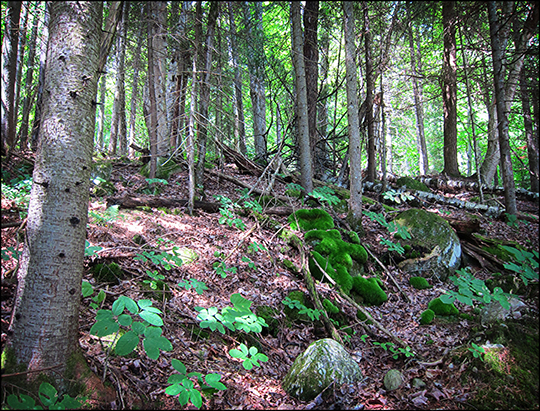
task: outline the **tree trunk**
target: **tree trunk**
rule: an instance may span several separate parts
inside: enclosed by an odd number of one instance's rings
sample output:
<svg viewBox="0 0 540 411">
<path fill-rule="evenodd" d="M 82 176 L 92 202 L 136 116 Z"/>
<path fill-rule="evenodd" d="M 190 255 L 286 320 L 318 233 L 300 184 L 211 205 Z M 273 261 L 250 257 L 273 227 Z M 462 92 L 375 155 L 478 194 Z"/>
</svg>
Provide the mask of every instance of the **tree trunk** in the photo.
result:
<svg viewBox="0 0 540 411">
<path fill-rule="evenodd" d="M 142 23 L 140 23 L 137 40 L 137 44 L 133 60 L 133 72 L 132 87 L 130 107 L 129 128 L 129 132 L 128 145 L 129 143 L 128 155 L 130 158 L 134 157 L 134 151 L 130 146 L 136 142 L 136 126 L 137 106 L 139 98 L 139 83 L 140 61 L 140 56 L 142 47 L 144 32 Z"/>
<path fill-rule="evenodd" d="M 324 170 L 323 161 L 320 154 L 319 141 L 320 139 L 317 130 L 317 111 L 318 89 L 318 69 L 319 59 L 317 35 L 318 23 L 319 1 L 306 1 L 303 15 L 304 33 L 304 43 L 303 48 L 307 93 L 307 104 L 309 133 L 310 145 L 313 168 L 313 173 L 316 178 L 320 178 Z"/>
<path fill-rule="evenodd" d="M 18 274 L 18 288 L 10 328 L 13 332 L 10 343 L 17 360 L 32 371 L 58 366 L 50 375 L 62 388 L 68 384 L 64 373 L 78 346 L 79 312 L 89 197 L 89 184 L 95 120 L 95 103 L 97 87 L 103 2 L 50 2 L 50 31 L 45 78 L 45 89 L 51 92 L 45 94 L 43 104 L 43 125 L 40 132 L 41 145 L 36 158 L 28 215 L 25 245 Z M 37 377 L 38 372 L 28 374 L 28 378 Z"/>
<path fill-rule="evenodd" d="M 205 46 L 201 48 L 199 65 L 201 69 L 200 96 L 199 112 L 197 118 L 197 131 L 198 153 L 198 159 L 196 167 L 196 185 L 204 190 L 204 166 L 206 155 L 206 151 L 208 128 L 209 105 L 210 95 L 210 86 L 212 63 L 212 53 L 214 46 L 215 27 L 219 12 L 219 2 L 211 2 L 208 17 L 206 38 L 204 42 Z M 197 7 L 202 4 L 198 3 Z"/>
<path fill-rule="evenodd" d="M 157 24 L 155 19 L 149 18 L 148 23 L 148 64 L 147 81 L 148 87 L 149 115 L 147 116 L 148 120 L 148 125 L 150 149 L 150 155 L 151 157 L 149 171 L 149 178 L 154 179 L 156 176 L 158 149 L 158 123 L 157 102 L 156 81 L 159 88 L 159 82 L 155 79 L 160 73 L 154 67 L 156 63 L 154 56 L 154 45 L 153 38 L 157 30 L 155 27 Z M 148 11 L 147 15 L 151 17 L 154 13 L 154 2 L 149 2 L 147 5 Z"/>
<path fill-rule="evenodd" d="M 373 104 L 373 94 L 374 88 L 373 73 L 371 53 L 371 36 L 369 24 L 368 5 L 364 0 L 363 4 L 364 22 L 364 31 L 366 67 L 366 116 L 367 130 L 368 150 L 367 181 L 373 182 L 375 178 L 376 170 L 375 139 L 374 131 Z"/>
<path fill-rule="evenodd" d="M 427 175 L 429 168 L 426 143 L 424 131 L 424 119 L 423 96 L 422 88 L 418 83 L 418 77 L 415 46 L 414 48 L 415 41 L 412 22 L 410 16 L 410 3 L 408 0 L 407 5 L 407 19 L 409 22 L 408 33 L 410 54 L 411 58 L 411 68 L 416 119 L 417 141 L 417 149 L 419 156 L 419 171 L 421 175 Z M 418 54 L 418 58 L 420 59 L 422 55 Z"/>
<path fill-rule="evenodd" d="M 39 23 L 39 19 L 43 17 L 36 6 L 34 10 L 34 14 L 35 12 L 32 29 L 29 41 L 29 50 L 27 64 L 28 68 L 26 73 L 25 82 L 25 89 L 23 101 L 21 124 L 19 131 L 19 138 L 21 149 L 26 149 L 28 145 L 28 139 L 29 117 L 31 109 L 31 103 L 33 99 L 32 85 L 34 76 L 34 65 L 36 50 L 36 41 Z"/>
<path fill-rule="evenodd" d="M 237 31 L 234 17 L 233 8 L 234 2 L 228 1 L 229 25 L 230 25 L 229 46 L 229 52 L 234 71 L 233 99 L 234 103 L 234 128 L 235 144 L 237 148 L 244 156 L 247 152 L 245 137 L 245 128 L 243 103 L 242 78 L 240 69 L 238 63 L 238 48 L 236 39 Z"/>
<path fill-rule="evenodd" d="M 460 175 L 457 159 L 457 76 L 456 53 L 456 24 L 455 1 L 444 1 L 442 6 L 443 34 L 444 49 L 443 54 L 443 101 L 444 123 L 444 146 L 443 150 L 444 166 L 443 173 L 453 177 L 459 177 Z"/>
<path fill-rule="evenodd" d="M 524 130 L 527 142 L 527 149 L 529 164 L 529 172 L 531 183 L 531 191 L 535 192 L 539 192 L 539 160 L 538 135 L 534 135 L 529 96 L 532 90 L 528 82 L 527 70 L 522 70 L 520 81 L 521 98 L 524 121 Z"/>
<path fill-rule="evenodd" d="M 249 2 L 244 2 L 244 19 L 247 30 L 248 54 L 247 58 L 250 77 L 250 95 L 252 103 L 254 143 L 255 151 L 255 160 L 265 163 L 267 159 L 266 126 L 266 116 L 265 85 L 264 78 L 265 64 L 264 41 L 262 26 L 262 2 L 258 1 L 252 3 L 255 9 L 255 14 L 252 16 Z"/>
<path fill-rule="evenodd" d="M 300 164 L 301 184 L 307 193 L 313 192 L 313 184 L 310 142 L 309 137 L 309 125 L 308 118 L 306 74 L 304 65 L 303 44 L 303 40 L 300 11 L 300 2 L 294 0 L 291 4 L 292 34 L 293 53 L 295 73 L 297 100 L 298 145 L 300 156 Z"/>
<path fill-rule="evenodd" d="M 99 93 L 100 94 L 99 101 L 99 108 L 97 116 L 97 141 L 96 143 L 98 151 L 102 151 L 104 147 L 104 131 L 105 113 L 106 91 L 106 73 L 103 73 L 100 80 Z"/>
<path fill-rule="evenodd" d="M 44 18 L 42 32 L 40 38 L 40 64 L 35 108 L 34 115 L 34 120 L 31 133 L 31 147 L 32 151 L 36 151 L 39 143 L 39 135 L 41 122 L 42 104 L 43 97 L 44 77 L 46 63 L 48 39 L 49 35 L 48 33 L 49 19 L 49 10 L 48 3 L 45 1 L 44 8 Z"/>
<path fill-rule="evenodd" d="M 125 34 L 126 20 L 125 18 L 129 3 L 126 3 L 122 17 L 118 23 L 116 42 L 116 71 L 115 92 L 110 133 L 109 153 L 116 156 L 118 147 L 120 156 L 126 153 L 126 130 L 125 95 L 125 61 L 126 39 Z"/>
<path fill-rule="evenodd" d="M 353 5 L 354 3 L 350 1 L 343 1 L 344 21 L 346 73 L 347 105 L 347 110 L 349 141 L 350 177 L 350 194 L 348 215 L 347 220 L 352 229 L 363 235 L 362 220 L 362 186 L 361 163 L 360 130 L 360 123 L 358 113 L 357 66 L 355 60 L 356 51 L 355 42 L 355 25 Z"/>
<path fill-rule="evenodd" d="M 14 111 L 15 115 L 15 127 L 17 127 L 20 101 L 21 86 L 23 67 L 27 37 L 27 33 L 29 17 L 29 9 L 30 3 L 23 4 L 19 27 L 19 33 L 16 69 L 15 88 L 14 96 L 15 95 Z M 14 147 L 18 141 L 18 135 L 16 135 Z"/>
<path fill-rule="evenodd" d="M 511 154 L 508 135 L 508 118 L 506 110 L 506 100 L 504 82 L 503 61 L 504 57 L 499 38 L 499 26 L 495 2 L 491 1 L 487 3 L 490 29 L 490 33 L 492 50 L 492 56 L 494 72 L 494 86 L 497 104 L 498 129 L 499 135 L 499 144 L 502 162 L 502 170 L 503 184 L 505 188 L 505 206 L 507 214 L 517 215 L 517 209 L 515 193 L 515 186 L 511 160 Z"/>
<path fill-rule="evenodd" d="M 15 101 L 15 85 L 17 65 L 17 49 L 19 34 L 19 26 L 21 7 L 21 1 L 7 1 L 7 19 L 2 44 L 2 76 L 1 99 L 2 116 L 1 131 L 2 151 L 7 154 L 12 150 L 16 139 L 16 124 Z"/>
</svg>

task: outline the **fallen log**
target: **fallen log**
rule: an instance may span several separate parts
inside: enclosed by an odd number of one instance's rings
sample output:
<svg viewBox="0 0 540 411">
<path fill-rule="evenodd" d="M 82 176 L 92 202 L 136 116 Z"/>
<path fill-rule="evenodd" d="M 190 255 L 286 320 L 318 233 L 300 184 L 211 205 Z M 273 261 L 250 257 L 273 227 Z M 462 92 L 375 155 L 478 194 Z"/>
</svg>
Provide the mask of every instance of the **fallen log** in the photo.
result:
<svg viewBox="0 0 540 411">
<path fill-rule="evenodd" d="M 122 208 L 150 207 L 154 208 L 163 207 L 170 208 L 187 206 L 188 203 L 188 199 L 166 198 L 148 196 L 150 197 L 138 197 L 126 195 L 121 197 L 109 197 L 106 201 L 107 207 L 114 205 L 118 205 Z M 218 212 L 221 205 L 220 203 L 198 201 L 194 201 L 194 207 L 205 211 L 209 213 L 214 213 Z"/>
</svg>

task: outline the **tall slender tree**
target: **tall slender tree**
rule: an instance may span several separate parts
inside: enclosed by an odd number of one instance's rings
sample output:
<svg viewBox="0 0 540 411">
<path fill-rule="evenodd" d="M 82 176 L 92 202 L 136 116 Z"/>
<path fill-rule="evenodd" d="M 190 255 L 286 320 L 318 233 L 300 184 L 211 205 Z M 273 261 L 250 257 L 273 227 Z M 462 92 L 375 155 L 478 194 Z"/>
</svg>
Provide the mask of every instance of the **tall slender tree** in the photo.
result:
<svg viewBox="0 0 540 411">
<path fill-rule="evenodd" d="M 362 186 L 361 163 L 360 130 L 360 123 L 358 112 L 357 65 L 355 61 L 356 50 L 355 41 L 355 24 L 353 2 L 349 1 L 343 1 L 345 44 L 346 81 L 347 97 L 347 113 L 348 123 L 349 145 L 350 177 L 350 192 L 349 207 L 347 219 L 352 229 L 363 235 L 362 218 Z"/>
<path fill-rule="evenodd" d="M 368 1 L 363 1 L 364 29 L 364 39 L 366 66 L 366 100 L 365 98 L 366 109 L 365 120 L 367 124 L 368 157 L 367 172 L 367 181 L 373 182 L 375 178 L 376 170 L 375 140 L 374 129 L 373 106 L 374 82 L 373 63 L 371 53 L 371 35 L 369 21 Z"/>
<path fill-rule="evenodd" d="M 18 273 L 18 285 L 10 329 L 12 333 L 8 346 L 17 362 L 29 370 L 28 379 L 36 377 L 42 372 L 46 373 L 64 389 L 68 384 L 66 373 L 69 362 L 74 360 L 78 350 L 78 336 L 79 312 L 89 197 L 89 185 L 95 121 L 95 101 L 100 69 L 98 65 L 100 54 L 101 25 L 103 2 L 64 1 L 50 3 L 50 29 L 44 87 L 48 92 L 44 94 L 42 124 L 40 131 L 41 144 L 36 157 L 28 214 L 25 244 Z"/>
<path fill-rule="evenodd" d="M 294 0 L 291 4 L 292 34 L 293 54 L 295 73 L 297 100 L 296 99 L 298 130 L 298 145 L 300 156 L 300 178 L 302 187 L 309 193 L 313 190 L 313 183 L 312 162 L 309 135 L 309 129 L 307 99 L 306 78 L 304 62 L 303 45 L 303 34 L 302 32 L 300 2 Z"/>
</svg>

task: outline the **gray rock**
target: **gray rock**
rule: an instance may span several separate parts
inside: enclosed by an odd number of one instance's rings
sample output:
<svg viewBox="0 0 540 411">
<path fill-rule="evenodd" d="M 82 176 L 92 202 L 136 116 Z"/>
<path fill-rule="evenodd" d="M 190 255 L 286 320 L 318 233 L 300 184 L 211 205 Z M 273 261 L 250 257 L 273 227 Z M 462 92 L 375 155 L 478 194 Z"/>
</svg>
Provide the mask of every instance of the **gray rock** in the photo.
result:
<svg viewBox="0 0 540 411">
<path fill-rule="evenodd" d="M 354 383 L 363 377 L 359 366 L 341 344 L 332 339 L 327 338 L 313 342 L 304 352 L 297 357 L 283 381 L 282 386 L 285 391 L 290 395 L 303 401 L 311 401 L 334 381 L 337 385 Z"/>
<path fill-rule="evenodd" d="M 426 383 L 422 380 L 419 378 L 414 378 L 412 381 L 412 387 L 421 389 L 425 387 L 426 385 Z"/>
<path fill-rule="evenodd" d="M 493 300 L 482 309 L 481 316 L 481 325 L 487 325 L 499 321 L 505 321 L 508 317 L 517 319 L 522 315 L 521 311 L 525 309 L 526 305 L 522 301 L 515 297 L 509 297 L 510 309 L 506 309 L 502 307 L 499 301 Z"/>
<path fill-rule="evenodd" d="M 427 277 L 436 276 L 443 282 L 459 268 L 461 261 L 461 245 L 458 237 L 447 221 L 433 213 L 418 209 L 409 209 L 399 214 L 394 221 L 398 224 L 407 228 L 412 238 L 408 240 L 402 240 L 402 243 L 412 245 L 419 245 L 432 251 L 421 257 L 408 259 L 399 263 L 398 267 L 411 275 Z"/>
<path fill-rule="evenodd" d="M 398 370 L 394 369 L 390 369 L 386 374 L 384 378 L 384 386 L 387 391 L 390 391 L 398 389 L 403 383 L 403 377 L 402 373 Z"/>
</svg>

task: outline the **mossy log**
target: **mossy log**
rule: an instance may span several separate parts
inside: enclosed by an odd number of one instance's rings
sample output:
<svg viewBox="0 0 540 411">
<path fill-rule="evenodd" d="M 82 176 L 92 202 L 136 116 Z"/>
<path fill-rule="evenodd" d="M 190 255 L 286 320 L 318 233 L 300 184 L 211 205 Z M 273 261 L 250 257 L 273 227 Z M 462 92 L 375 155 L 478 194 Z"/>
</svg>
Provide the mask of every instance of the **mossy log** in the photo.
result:
<svg viewBox="0 0 540 411">
<path fill-rule="evenodd" d="M 136 197 L 134 196 L 127 195 L 120 197 L 109 197 L 106 201 L 107 207 L 114 205 L 118 205 L 122 208 L 151 207 L 155 208 L 162 207 L 170 208 L 187 206 L 189 200 L 185 199 L 171 198 L 166 198 L 155 196 L 140 196 Z M 196 208 L 201 209 L 209 213 L 217 213 L 222 204 L 218 203 L 199 201 L 195 201 L 194 206 Z"/>
</svg>

